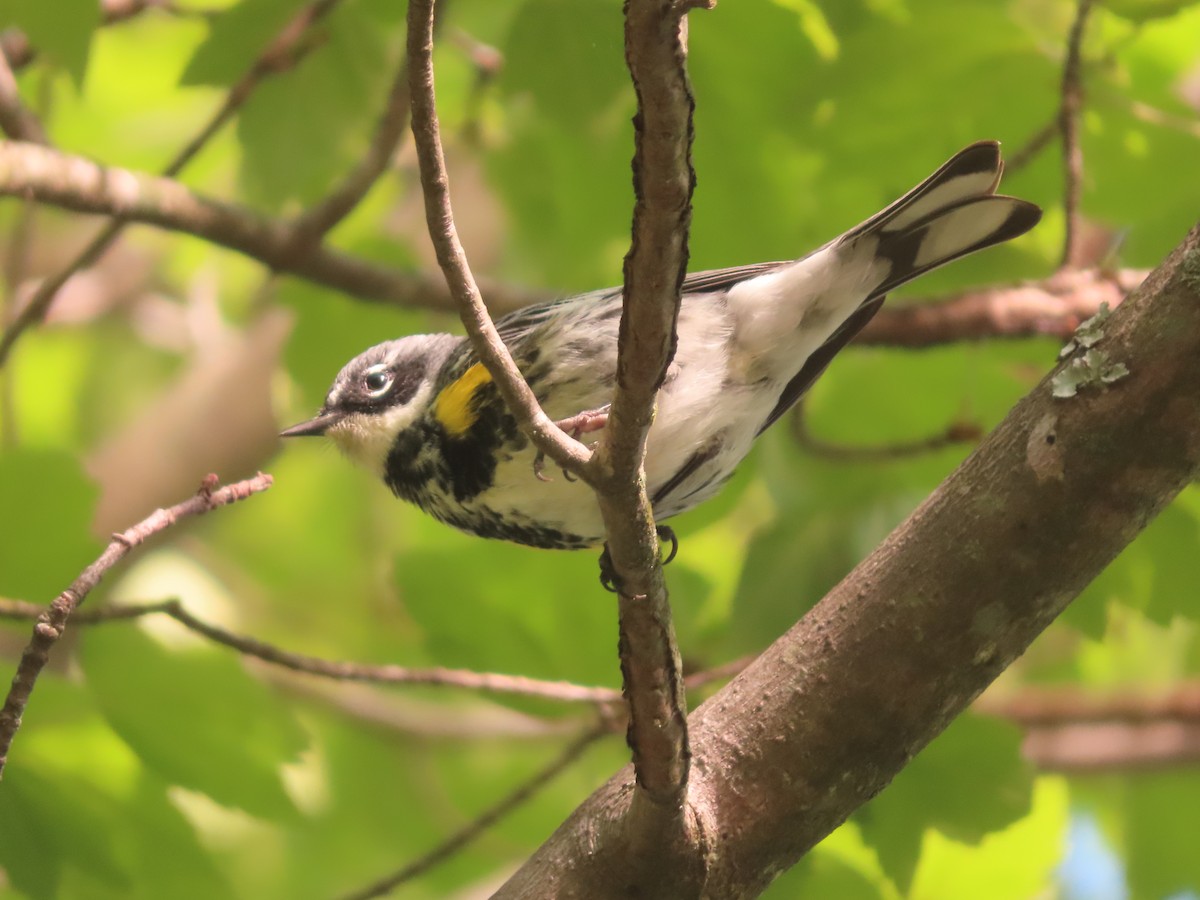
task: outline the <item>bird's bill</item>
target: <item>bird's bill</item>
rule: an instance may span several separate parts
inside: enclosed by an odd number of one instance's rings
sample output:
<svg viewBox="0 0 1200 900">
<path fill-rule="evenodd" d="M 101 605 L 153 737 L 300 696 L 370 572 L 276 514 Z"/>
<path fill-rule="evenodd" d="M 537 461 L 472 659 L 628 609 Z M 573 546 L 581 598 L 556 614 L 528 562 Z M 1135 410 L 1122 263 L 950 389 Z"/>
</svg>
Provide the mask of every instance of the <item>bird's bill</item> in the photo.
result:
<svg viewBox="0 0 1200 900">
<path fill-rule="evenodd" d="M 280 432 L 280 436 L 286 438 L 292 437 L 313 436 L 323 435 L 344 417 L 341 413 L 326 411 L 321 411 L 318 415 L 310 419 L 292 426 Z"/>
</svg>

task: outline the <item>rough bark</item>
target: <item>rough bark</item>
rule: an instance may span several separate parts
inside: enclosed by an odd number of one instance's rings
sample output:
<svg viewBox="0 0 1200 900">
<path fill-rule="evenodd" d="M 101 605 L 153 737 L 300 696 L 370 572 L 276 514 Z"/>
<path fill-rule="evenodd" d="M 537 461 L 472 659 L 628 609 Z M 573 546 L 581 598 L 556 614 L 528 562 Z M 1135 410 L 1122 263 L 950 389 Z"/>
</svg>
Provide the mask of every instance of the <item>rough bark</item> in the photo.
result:
<svg viewBox="0 0 1200 900">
<path fill-rule="evenodd" d="M 1200 474 L 1200 226 L 1109 319 L 1098 347 L 1130 373 L 1112 384 L 1090 384 L 1068 399 L 1055 398 L 1048 375 L 958 469 L 852 573 L 747 670 L 689 716 L 694 759 L 687 801 L 697 828 L 691 863 L 705 867 L 703 897 L 752 897 L 881 789 L 1012 661 L 1181 489 Z M 574 897 L 648 896 L 625 878 L 623 814 L 632 786 L 627 767 L 589 798 L 505 886 L 500 897 Z"/>
</svg>

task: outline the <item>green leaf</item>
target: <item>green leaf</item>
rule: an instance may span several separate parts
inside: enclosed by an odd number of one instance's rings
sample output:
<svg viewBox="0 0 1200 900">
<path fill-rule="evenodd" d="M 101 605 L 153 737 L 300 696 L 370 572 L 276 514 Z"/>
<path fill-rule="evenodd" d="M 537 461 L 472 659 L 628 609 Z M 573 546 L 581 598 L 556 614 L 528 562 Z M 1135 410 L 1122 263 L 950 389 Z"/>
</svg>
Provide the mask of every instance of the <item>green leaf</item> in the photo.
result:
<svg viewBox="0 0 1200 900">
<path fill-rule="evenodd" d="M 190 826 L 168 797 L 168 784 L 141 768 L 136 758 L 97 713 L 85 687 L 47 672 L 39 681 L 0 788 L 0 862 L 12 882 L 30 897 L 89 897 L 130 899 L 230 897 L 232 892 Z"/>
<path fill-rule="evenodd" d="M 82 642 L 82 661 L 89 684 L 108 723 L 149 767 L 168 781 L 206 794 L 217 802 L 272 819 L 292 815 L 294 807 L 280 782 L 280 766 L 295 759 L 306 744 L 305 734 L 278 699 L 257 680 L 249 676 L 232 653 L 206 647 L 183 651 L 170 651 L 134 626 L 90 630 Z"/>
<path fill-rule="evenodd" d="M 67 453 L 37 450 L 0 451 L 0 511 L 8 520 L 0 546 L 0 594 L 36 602 L 47 602 L 67 587 L 100 552 L 100 544 L 89 535 L 88 528 L 97 495 L 96 487 L 86 479 L 77 460 Z"/>
<path fill-rule="evenodd" d="M 601 588 L 597 578 L 595 552 L 544 551 L 450 532 L 443 525 L 431 523 L 443 536 L 438 546 L 408 551 L 396 559 L 397 585 L 407 610 L 424 631 L 431 655 L 439 664 L 590 684 L 615 684 L 618 677 L 616 655 L 617 627 L 615 599 Z"/>
<path fill-rule="evenodd" d="M 763 896 L 769 900 L 788 900 L 795 897 L 832 898 L 854 898 L 858 900 L 900 900 L 900 895 L 881 867 L 876 852 L 864 843 L 861 831 L 854 821 L 844 823 L 822 841 L 796 865 L 775 881 Z"/>
<path fill-rule="evenodd" d="M 592 288 L 620 280 L 620 257 L 627 245 L 632 196 L 629 168 L 632 146 L 633 97 L 624 65 L 620 5 L 614 0 L 528 0 L 521 8 L 502 47 L 506 64 L 498 85 L 503 95 L 507 139 L 488 156 L 489 175 L 500 193 L 515 227 L 513 251 L 518 263 L 536 273 L 537 280 L 561 288 Z"/>
<path fill-rule="evenodd" d="M 48 772 L 35 761 L 17 754 L 7 768 L 0 796 L 0 834 L 5 838 L 0 844 L 0 862 L 14 885 L 34 898 L 51 898 L 59 896 L 57 885 L 65 868 L 73 863 L 110 888 L 129 890 L 132 874 L 117 862 L 116 837 L 110 824 L 121 820 L 118 811 L 107 797 L 81 779 L 63 772 Z"/>
<path fill-rule="evenodd" d="M 1020 734 L 1014 726 L 1001 722 L 968 714 L 956 720 L 906 767 L 885 791 L 855 815 L 867 842 L 875 848 L 886 872 L 906 892 L 916 870 L 922 838 L 926 830 L 931 828 L 958 842 L 978 843 L 987 833 L 1000 830 L 1030 811 L 1033 776 L 1019 756 Z"/>
<path fill-rule="evenodd" d="M 809 39 L 820 58 L 827 61 L 837 58 L 839 50 L 837 37 L 821 9 L 819 5 L 811 0 L 773 0 L 777 4 L 794 12 L 799 19 L 802 31 Z"/>
<path fill-rule="evenodd" d="M 885 881 L 875 879 L 832 854 L 825 853 L 818 847 L 774 882 L 762 896 L 766 900 L 786 900 L 799 897 L 832 898 L 839 900 L 889 900 L 893 895 Z"/>
<path fill-rule="evenodd" d="M 237 130 L 243 152 L 242 186 L 248 195 L 276 209 L 295 199 L 307 205 L 323 195 L 332 183 L 359 160 L 392 80 L 392 62 L 377 22 L 356 5 L 337 9 L 323 24 L 322 39 L 293 69 L 262 82 L 238 116 Z"/>
<path fill-rule="evenodd" d="M 1184 770 L 1131 776 L 1126 801 L 1126 843 L 1128 855 L 1128 876 L 1132 897 L 1168 897 L 1196 888 L 1200 883 L 1200 859 L 1195 852 L 1196 811 L 1200 808 L 1200 775 Z"/>
<path fill-rule="evenodd" d="M 1069 814 L 1068 790 L 1065 781 L 1055 778 L 1039 778 L 1035 783 L 1030 814 L 1014 821 L 1004 829 L 987 834 L 974 845 L 953 840 L 937 832 L 927 832 L 909 900 L 938 900 L 951 896 L 970 897 L 974 900 L 1008 900 L 1015 897 L 1054 896 L 1056 874 L 1066 848 Z"/>
<path fill-rule="evenodd" d="M 77 87 L 82 87 L 87 66 L 92 34 L 100 23 L 100 5 L 90 0 L 6 0 L 0 19 L 0 26 L 14 25 L 24 31 L 33 47 L 68 72 Z"/>
<path fill-rule="evenodd" d="M 1182 503 L 1176 502 L 1162 511 L 1137 540 L 1147 542 L 1151 563 L 1151 584 L 1144 610 L 1150 621 L 1166 626 L 1179 616 L 1195 621 L 1200 620 L 1200 593 L 1195 590 L 1195 555 L 1200 545 L 1200 519 Z"/>
<path fill-rule="evenodd" d="M 1103 6 L 1113 12 L 1131 21 L 1140 23 L 1149 21 L 1153 19 L 1171 17 L 1185 9 L 1196 4 L 1195 0 L 1104 0 Z"/>
<path fill-rule="evenodd" d="M 351 359 L 373 345 L 408 334 L 430 329 L 430 314 L 400 309 L 389 305 L 354 304 L 335 292 L 293 279 L 280 287 L 279 301 L 296 310 L 296 322 L 285 349 L 284 359 L 289 372 L 301 387 L 305 403 L 311 407 L 309 415 L 324 397 L 338 372 Z M 434 327 L 445 327 L 440 320 Z"/>
<path fill-rule="evenodd" d="M 212 18 L 207 39 L 197 48 L 180 78 L 180 83 L 185 86 L 202 85 L 230 86 L 245 74 L 290 17 L 303 6 L 306 0 L 254 0 L 236 4 Z"/>
</svg>

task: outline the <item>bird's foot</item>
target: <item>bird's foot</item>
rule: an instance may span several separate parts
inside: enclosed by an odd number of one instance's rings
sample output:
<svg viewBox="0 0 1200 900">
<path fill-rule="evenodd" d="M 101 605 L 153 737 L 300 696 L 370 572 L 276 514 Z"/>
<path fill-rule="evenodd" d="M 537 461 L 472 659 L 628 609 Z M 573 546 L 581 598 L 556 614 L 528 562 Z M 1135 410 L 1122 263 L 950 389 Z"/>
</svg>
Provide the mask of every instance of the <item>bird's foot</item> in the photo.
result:
<svg viewBox="0 0 1200 900">
<path fill-rule="evenodd" d="M 596 409 L 583 411 L 573 416 L 554 422 L 557 427 L 572 438 L 577 440 L 581 435 L 597 431 L 605 427 L 607 423 L 610 404 Z M 547 482 L 553 480 L 544 473 L 545 463 L 545 454 L 539 450 L 535 456 L 533 463 L 534 476 L 540 481 Z M 575 477 L 563 468 L 562 473 L 567 481 L 576 481 Z"/>
<path fill-rule="evenodd" d="M 620 593 L 621 586 L 606 542 L 599 559 L 600 573 L 600 581 L 605 590 L 614 593 Z M 657 525 L 656 530 L 660 543 L 660 556 L 662 556 L 662 546 L 664 542 L 670 543 L 670 549 L 662 559 L 662 565 L 667 565 L 676 557 L 679 547 L 679 540 L 672 528 L 664 525 Z"/>
</svg>

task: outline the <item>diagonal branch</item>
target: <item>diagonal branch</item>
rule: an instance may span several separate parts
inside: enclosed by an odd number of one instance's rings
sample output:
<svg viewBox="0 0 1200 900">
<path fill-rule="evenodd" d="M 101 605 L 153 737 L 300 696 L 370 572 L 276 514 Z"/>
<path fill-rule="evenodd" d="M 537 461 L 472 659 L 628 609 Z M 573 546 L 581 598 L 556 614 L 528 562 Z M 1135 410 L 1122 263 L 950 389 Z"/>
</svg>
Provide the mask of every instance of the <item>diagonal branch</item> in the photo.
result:
<svg viewBox="0 0 1200 900">
<path fill-rule="evenodd" d="M 295 243 L 306 252 L 360 203 L 374 184 L 388 168 L 407 129 L 411 109 L 408 79 L 408 65 L 407 58 L 400 60 L 395 78 L 389 92 L 387 104 L 367 151 L 341 183 L 317 204 L 307 211 L 293 223 Z"/>
<path fill-rule="evenodd" d="M 713 818 L 708 843 L 690 848 L 707 866 L 704 896 L 753 896 L 885 786 L 896 773 L 1026 649 L 1029 644 L 1180 490 L 1200 474 L 1200 224 L 1106 323 L 1098 347 L 1129 374 L 1107 386 L 1098 378 L 1069 400 L 1053 397 L 1053 376 L 1047 376 L 957 470 L 847 578 L 737 678 L 691 714 L 689 724 L 695 758 L 688 800 Z M 631 774 L 625 769 L 583 804 L 497 896 L 598 898 L 622 873 L 621 849 L 631 838 L 616 810 L 631 789 Z M 669 859 L 662 877 L 688 877 L 686 862 Z"/>
<path fill-rule="evenodd" d="M 502 818 L 528 801 L 535 793 L 568 768 L 594 743 L 609 732 L 608 724 L 603 723 L 585 731 L 567 745 L 550 763 L 461 829 L 440 843 L 427 853 L 396 871 L 359 890 L 346 895 L 344 900 L 366 900 L 387 895 L 398 887 L 415 879 L 459 852 Z"/>
<path fill-rule="evenodd" d="M 408 10 L 409 91 L 412 105 L 412 126 L 421 176 L 429 232 L 440 264 L 472 346 L 524 433 L 528 434 L 535 445 L 565 470 L 588 479 L 584 464 L 592 455 L 588 449 L 562 432 L 545 414 L 496 331 L 458 239 L 450 203 L 448 177 L 442 152 L 435 100 L 432 55 L 434 23 L 434 0 L 411 0 Z"/>
<path fill-rule="evenodd" d="M 120 533 L 114 534 L 107 548 L 39 617 L 30 641 L 23 653 L 0 715 L 0 777 L 3 771 L 11 745 L 38 677 L 49 659 L 50 651 L 61 636 L 71 615 L 97 585 L 105 573 L 148 538 L 169 528 L 181 519 L 202 514 L 266 490 L 272 483 L 272 476 L 260 473 L 256 477 L 221 487 L 215 475 L 209 475 L 193 497 L 168 509 L 159 509 L 143 521 Z"/>
<path fill-rule="evenodd" d="M 178 181 L 100 165 L 81 157 L 22 142 L 0 142 L 0 195 L 21 197 L 79 212 L 118 216 L 128 222 L 139 222 L 191 234 L 255 259 L 277 271 L 288 272 L 365 300 L 445 310 L 453 306 L 443 278 L 430 274 L 405 272 L 361 260 L 320 245 L 300 255 L 294 252 L 296 237 L 292 226 L 243 207 L 195 194 Z M 493 308 L 512 309 L 545 297 L 513 287 L 485 282 L 483 287 Z"/>
</svg>

